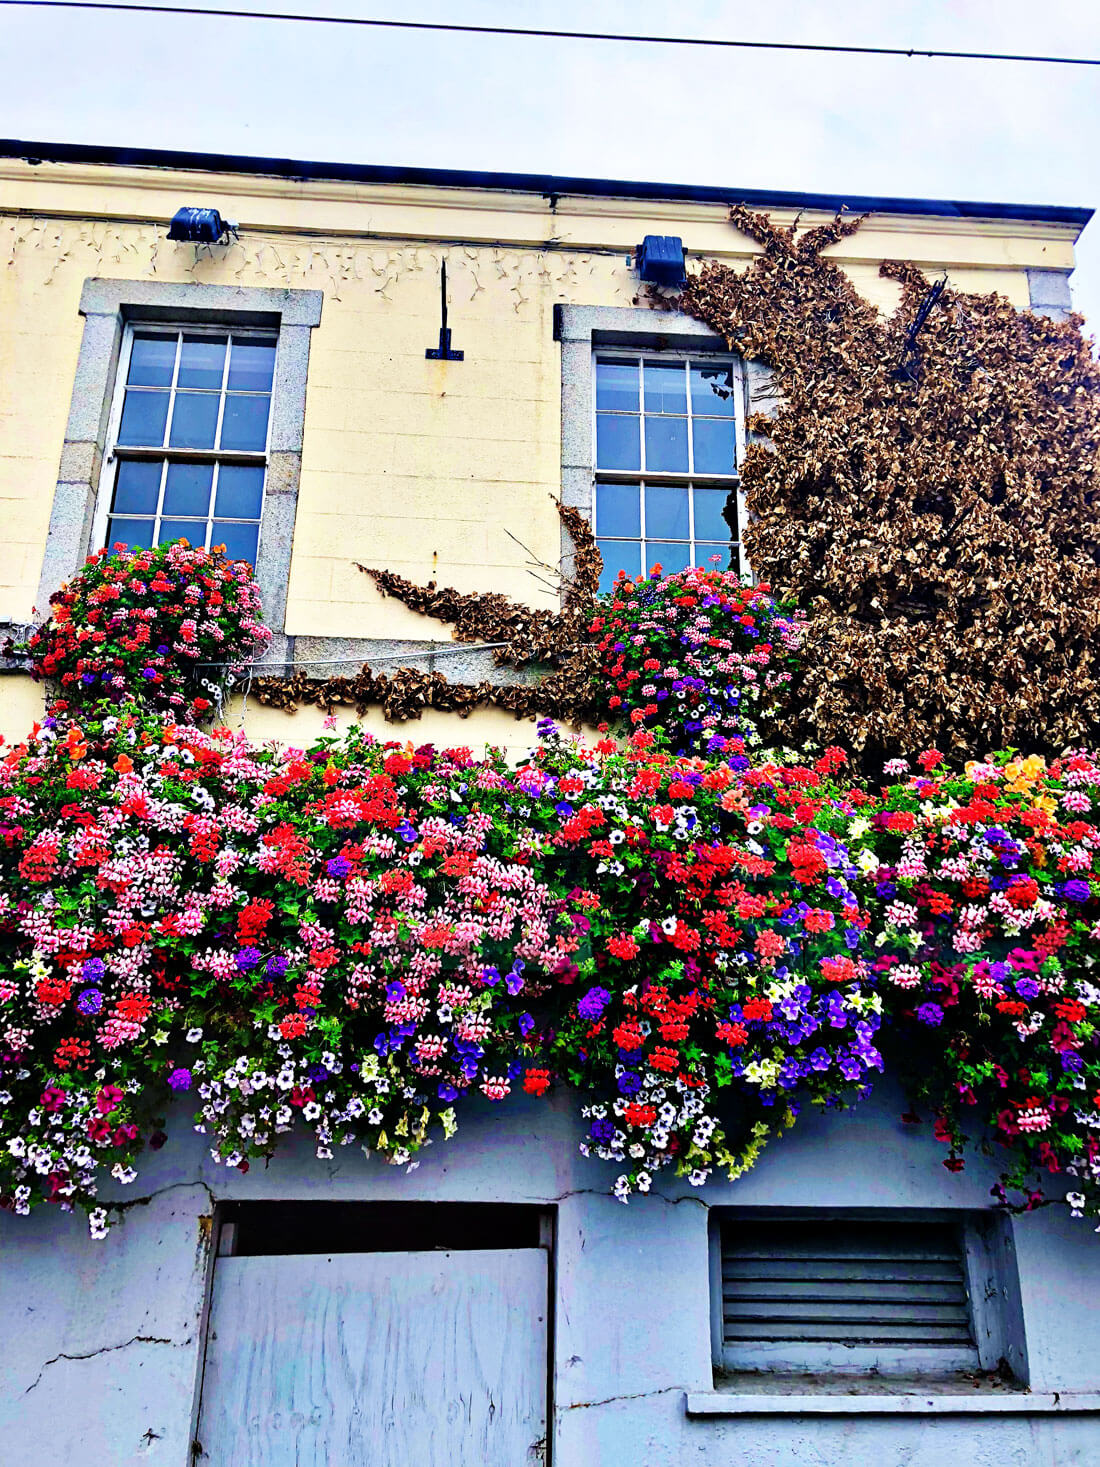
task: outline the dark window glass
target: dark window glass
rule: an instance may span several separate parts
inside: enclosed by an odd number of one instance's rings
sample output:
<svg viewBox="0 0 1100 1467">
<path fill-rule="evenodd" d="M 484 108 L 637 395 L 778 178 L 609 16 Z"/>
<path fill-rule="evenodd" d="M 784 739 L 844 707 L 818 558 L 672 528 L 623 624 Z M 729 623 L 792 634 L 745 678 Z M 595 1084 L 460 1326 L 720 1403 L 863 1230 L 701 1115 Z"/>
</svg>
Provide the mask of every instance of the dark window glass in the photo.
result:
<svg viewBox="0 0 1100 1467">
<path fill-rule="evenodd" d="M 646 467 L 649 472 L 688 472 L 687 418 L 656 418 L 647 416 L 645 420 Z"/>
<path fill-rule="evenodd" d="M 687 409 L 686 393 L 687 379 L 683 362 L 663 363 L 646 361 L 644 365 L 644 392 L 646 413 L 686 415 Z"/>
<path fill-rule="evenodd" d="M 162 519 L 160 523 L 159 544 L 165 544 L 184 538 L 192 548 L 203 548 L 205 544 L 207 523 L 205 519 Z"/>
<path fill-rule="evenodd" d="M 640 542 L 608 540 L 598 538 L 597 545 L 603 559 L 603 568 L 600 581 L 600 591 L 611 590 L 620 569 L 625 571 L 630 577 L 635 578 L 640 574 Z"/>
<path fill-rule="evenodd" d="M 209 511 L 213 472 L 213 464 L 170 463 L 167 472 L 162 514 L 172 516 L 207 516 Z"/>
<path fill-rule="evenodd" d="M 203 335 L 190 336 L 185 334 L 182 342 L 179 373 L 177 385 L 182 388 L 200 389 L 221 391 L 228 338 Z"/>
<path fill-rule="evenodd" d="M 715 568 L 721 570 L 736 568 L 734 561 L 734 552 L 729 542 L 719 543 L 696 542 L 696 563 L 707 569 Z"/>
<path fill-rule="evenodd" d="M 170 436 L 170 446 L 186 448 L 210 448 L 214 447 L 220 397 L 216 394 L 193 392 L 178 392 L 175 398 Z"/>
<path fill-rule="evenodd" d="M 730 528 L 722 514 L 730 495 L 726 490 L 711 490 L 697 487 L 693 489 L 694 499 L 695 535 L 697 540 L 717 541 L 730 539 Z"/>
<path fill-rule="evenodd" d="M 645 490 L 646 510 L 646 539 L 682 539 L 686 541 L 689 537 L 688 492 L 686 488 L 647 485 Z"/>
<path fill-rule="evenodd" d="M 233 338 L 227 389 L 248 392 L 271 392 L 275 353 L 275 341 L 250 338 Z"/>
<path fill-rule="evenodd" d="M 117 443 L 126 446 L 160 446 L 163 442 L 170 397 L 169 393 L 141 389 L 133 390 L 128 388 L 125 394 L 123 409 Z"/>
<path fill-rule="evenodd" d="M 649 567 L 659 564 L 666 575 L 683 570 L 693 563 L 689 545 L 681 543 L 663 543 L 647 540 L 646 550 Z"/>
<path fill-rule="evenodd" d="M 596 368 L 596 406 L 598 410 L 637 413 L 639 409 L 638 395 L 639 377 L 637 363 L 608 361 L 597 359 Z"/>
<path fill-rule="evenodd" d="M 118 463 L 114 500 L 112 507 L 114 514 L 154 515 L 156 511 L 163 463 L 159 461 L 155 462 L 123 460 Z"/>
<path fill-rule="evenodd" d="M 110 549 L 116 542 L 122 542 L 131 549 L 150 548 L 153 542 L 154 521 L 150 519 L 129 519 L 112 517 L 108 524 L 107 545 Z"/>
<path fill-rule="evenodd" d="M 270 400 L 267 396 L 246 396 L 227 394 L 223 416 L 220 447 L 233 450 L 261 450 L 265 447 Z"/>
<path fill-rule="evenodd" d="M 641 533 L 640 516 L 640 494 L 637 485 L 597 484 L 596 489 L 596 524 L 599 535 L 616 537 L 639 538 Z"/>
<path fill-rule="evenodd" d="M 226 555 L 230 559 L 245 560 L 254 565 L 256 560 L 259 526 L 255 524 L 246 524 L 218 521 L 214 521 L 210 540 L 212 547 L 224 543 Z"/>
<path fill-rule="evenodd" d="M 636 470 L 640 468 L 639 421 L 638 417 L 621 417 L 597 412 L 597 466 L 604 469 Z"/>
<path fill-rule="evenodd" d="M 691 391 L 693 416 L 708 416 L 733 417 L 735 409 L 734 403 L 733 370 L 731 365 L 706 365 L 696 362 L 691 364 Z"/>
<path fill-rule="evenodd" d="M 264 473 L 263 467 L 257 466 L 223 464 L 219 469 L 215 503 L 215 514 L 220 517 L 246 519 L 259 519 L 261 510 Z"/>
<path fill-rule="evenodd" d="M 694 471 L 698 474 L 732 474 L 735 469 L 735 426 L 733 420 L 709 419 L 695 419 L 693 425 Z"/>
<path fill-rule="evenodd" d="M 173 376 L 177 343 L 174 335 L 134 332 L 127 383 L 134 386 L 170 387 Z"/>
</svg>

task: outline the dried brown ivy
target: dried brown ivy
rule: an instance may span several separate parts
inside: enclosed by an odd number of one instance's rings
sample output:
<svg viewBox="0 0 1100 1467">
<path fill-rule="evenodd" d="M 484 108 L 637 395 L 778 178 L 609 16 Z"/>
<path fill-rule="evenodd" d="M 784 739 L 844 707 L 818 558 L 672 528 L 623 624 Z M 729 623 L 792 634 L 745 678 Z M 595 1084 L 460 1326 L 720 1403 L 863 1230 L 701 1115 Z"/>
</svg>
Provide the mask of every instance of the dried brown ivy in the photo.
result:
<svg viewBox="0 0 1100 1467">
<path fill-rule="evenodd" d="M 1100 525 L 1097 518 L 1100 372 L 1075 316 L 1062 323 L 1016 309 L 1002 297 L 945 290 L 917 336 L 906 368 L 906 336 L 930 283 L 914 266 L 888 261 L 880 273 L 902 283 L 900 308 L 884 321 L 821 250 L 859 226 L 846 218 L 799 235 L 739 206 L 730 218 L 764 248 L 744 274 L 710 262 L 688 282 L 680 306 L 725 336 L 732 348 L 771 365 L 781 402 L 774 419 L 749 425 L 771 440 L 749 448 L 742 473 L 749 511 L 745 545 L 756 574 L 812 612 L 803 677 L 790 731 L 861 750 L 867 759 L 934 746 L 946 753 L 1009 747 L 1048 751 L 1095 739 L 1100 721 Z"/>
<path fill-rule="evenodd" d="M 558 504 L 558 513 L 573 542 L 573 572 L 564 582 L 561 611 L 531 609 L 496 593 L 461 593 L 453 588 L 437 588 L 433 581 L 422 587 L 392 572 L 359 566 L 382 591 L 420 613 L 451 624 L 455 641 L 497 643 L 492 652 L 497 666 L 544 668 L 543 675 L 528 684 L 501 684 L 485 681 L 474 685 L 450 683 L 442 674 L 404 666 L 390 675 L 373 673 L 366 665 L 356 676 L 315 680 L 300 672 L 288 677 L 262 677 L 252 685 L 259 702 L 286 709 L 305 703 L 323 707 L 354 706 L 360 715 L 371 705 L 379 706 L 389 722 L 419 718 L 427 706 L 466 717 L 478 705 L 493 704 L 513 712 L 518 719 L 540 714 L 575 723 L 597 715 L 594 678 L 597 652 L 587 633 L 603 564 L 587 519 L 576 509 Z"/>
<path fill-rule="evenodd" d="M 770 441 L 751 445 L 742 470 L 749 517 L 743 534 L 755 573 L 812 613 L 803 675 L 789 712 L 788 739 L 843 744 L 875 762 L 886 753 L 937 747 L 946 754 L 1011 746 L 1044 752 L 1095 740 L 1100 724 L 1100 525 L 1097 520 L 1100 372 L 1075 316 L 1062 323 L 1015 309 L 1004 297 L 944 290 L 914 340 L 909 331 L 930 284 L 915 266 L 888 261 L 880 271 L 903 286 L 899 309 L 884 321 L 822 250 L 859 228 L 854 218 L 798 233 L 738 205 L 730 219 L 763 248 L 743 273 L 712 261 L 690 278 L 678 304 L 726 338 L 732 350 L 770 364 L 780 401 L 774 418 L 751 420 L 749 428 Z M 592 650 L 583 643 L 600 563 L 587 523 L 577 510 L 559 510 L 577 547 L 577 571 L 560 613 L 533 611 L 503 598 L 416 586 L 389 572 L 369 571 L 376 584 L 414 609 L 452 624 L 457 640 L 506 642 L 495 654 L 498 665 L 551 667 L 550 675 L 528 686 L 453 686 L 440 675 L 406 668 L 388 677 L 261 679 L 259 697 L 278 706 L 380 703 L 388 719 L 415 717 L 425 705 L 465 712 L 482 702 L 569 719 L 593 715 Z"/>
</svg>

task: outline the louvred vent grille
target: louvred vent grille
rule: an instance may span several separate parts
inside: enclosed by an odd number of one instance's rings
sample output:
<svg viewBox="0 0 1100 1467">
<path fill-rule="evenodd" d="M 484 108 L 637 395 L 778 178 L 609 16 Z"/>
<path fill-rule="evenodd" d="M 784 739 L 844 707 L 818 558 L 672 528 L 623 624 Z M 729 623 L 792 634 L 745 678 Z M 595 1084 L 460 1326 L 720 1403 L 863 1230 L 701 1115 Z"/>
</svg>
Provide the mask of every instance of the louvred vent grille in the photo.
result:
<svg viewBox="0 0 1100 1467">
<path fill-rule="evenodd" d="M 723 1337 L 727 1346 L 745 1342 L 829 1342 L 853 1346 L 955 1347 L 973 1344 L 963 1256 L 957 1232 L 948 1225 L 853 1223 L 778 1222 L 730 1223 L 722 1230 Z"/>
</svg>

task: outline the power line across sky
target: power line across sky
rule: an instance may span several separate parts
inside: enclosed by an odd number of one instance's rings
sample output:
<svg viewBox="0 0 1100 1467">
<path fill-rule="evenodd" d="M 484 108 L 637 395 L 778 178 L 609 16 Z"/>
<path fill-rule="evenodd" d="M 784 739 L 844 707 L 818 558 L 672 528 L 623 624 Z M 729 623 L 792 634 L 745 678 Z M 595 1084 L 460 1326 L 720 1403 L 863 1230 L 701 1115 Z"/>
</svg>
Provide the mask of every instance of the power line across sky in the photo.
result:
<svg viewBox="0 0 1100 1467">
<path fill-rule="evenodd" d="M 981 52 L 746 39 L 567 30 L 345 16 L 330 16 L 304 13 L 170 5 L 163 6 L 118 0 L 0 0 L 0 5 L 32 9 L 59 9 L 187 16 L 208 19 L 239 19 L 366 27 L 382 29 L 525 38 L 774 51 L 920 59 L 956 60 L 1092 67 L 1100 66 L 1100 58 L 1031 54 Z"/>
</svg>

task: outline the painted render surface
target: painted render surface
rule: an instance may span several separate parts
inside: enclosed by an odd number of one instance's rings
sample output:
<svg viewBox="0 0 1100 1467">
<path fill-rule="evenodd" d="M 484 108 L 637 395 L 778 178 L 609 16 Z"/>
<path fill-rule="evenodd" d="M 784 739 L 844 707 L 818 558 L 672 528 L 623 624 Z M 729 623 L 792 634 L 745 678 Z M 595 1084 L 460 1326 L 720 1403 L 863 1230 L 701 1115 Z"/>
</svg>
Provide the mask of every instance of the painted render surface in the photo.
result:
<svg viewBox="0 0 1100 1467">
<path fill-rule="evenodd" d="M 630 199 L 555 198 L 504 191 L 340 183 L 0 159 L 0 371 L 6 387 L 0 410 L 0 501 L 6 528 L 6 553 L 0 566 L 0 620 L 28 621 L 38 589 L 85 321 L 80 303 L 88 280 L 132 282 L 142 303 L 154 307 L 158 288 L 216 286 L 269 297 L 278 290 L 321 291 L 324 306 L 310 343 L 302 464 L 285 627 L 291 637 L 439 638 L 440 633 L 395 601 L 383 601 L 353 562 L 390 567 L 409 577 L 548 604 L 508 529 L 544 561 L 558 561 L 559 528 L 552 501 L 561 486 L 561 351 L 552 331 L 554 304 L 631 308 L 642 304 L 631 255 L 645 232 L 680 234 L 690 253 L 745 265 L 759 247 L 729 226 L 724 205 Z M 998 290 L 1024 308 L 1034 293 L 1057 294 L 1073 264 L 1074 227 L 1046 222 L 932 216 L 876 215 L 829 252 L 873 304 L 890 311 L 899 299 L 899 285 L 877 275 L 882 259 L 911 259 L 933 274 L 945 268 L 960 289 Z M 240 224 L 240 241 L 214 249 L 167 241 L 166 224 L 181 202 L 215 206 Z M 439 264 L 446 257 L 455 345 L 466 352 L 462 364 L 425 360 L 439 330 Z M 810 211 L 803 228 L 822 221 Z"/>
<path fill-rule="evenodd" d="M 293 1143 L 270 1164 L 242 1174 L 213 1165 L 182 1114 L 165 1150 L 149 1158 L 123 1222 L 100 1244 L 89 1240 L 82 1218 L 44 1209 L 25 1220 L 0 1215 L 0 1324 L 6 1344 L 0 1369 L 0 1461 L 31 1467 L 78 1461 L 82 1467 L 189 1467 L 209 1275 L 212 1211 L 224 1200 L 320 1200 L 535 1202 L 556 1210 L 552 1335 L 553 1467 L 660 1467 L 752 1463 L 756 1467 L 831 1467 L 902 1463 L 907 1467 L 1093 1467 L 1100 1459 L 1100 1396 L 1100 1339 L 1100 1241 L 1086 1224 L 1044 1212 L 1013 1220 L 1031 1393 L 974 1390 L 967 1414 L 943 1414 L 943 1398 L 916 1392 L 906 1413 L 845 1414 L 845 1398 L 830 1397 L 833 1412 L 688 1416 L 685 1397 L 699 1393 L 715 1411 L 709 1324 L 708 1211 L 715 1206 L 984 1209 L 992 1173 L 975 1158 L 961 1175 L 945 1173 L 939 1143 L 902 1125 L 898 1097 L 885 1096 L 847 1115 L 807 1116 L 740 1181 L 693 1189 L 674 1181 L 624 1207 L 608 1195 L 614 1169 L 579 1156 L 571 1097 L 484 1107 L 450 1143 L 431 1146 L 411 1175 L 349 1149 L 327 1164 Z"/>
<path fill-rule="evenodd" d="M 511 189 L 285 178 L 167 166 L 138 167 L 0 157 L 0 502 L 6 549 L 0 560 L 0 633 L 25 624 L 92 545 L 88 497 L 112 477 L 102 452 L 123 316 L 135 309 L 171 321 L 185 299 L 200 317 L 214 296 L 247 312 L 271 312 L 283 301 L 279 373 L 291 376 L 305 406 L 294 426 L 274 418 L 261 542 L 277 543 L 277 577 L 265 587 L 265 609 L 276 636 L 268 660 L 301 664 L 322 675 L 368 659 L 380 669 L 413 652 L 417 665 L 463 683 L 503 675 L 486 652 L 454 651 L 445 628 L 380 595 L 356 562 L 471 591 L 495 591 L 535 606 L 555 604 L 527 560 L 557 565 L 563 545 L 554 499 L 575 503 L 578 475 L 591 495 L 590 465 L 578 460 L 562 407 L 576 396 L 563 343 L 555 339 L 555 306 L 620 311 L 630 331 L 700 328 L 653 306 L 633 269 L 633 251 L 646 232 L 680 235 L 692 258 L 710 256 L 743 268 L 760 247 L 730 227 L 725 202 L 553 195 Z M 1077 224 L 1049 219 L 960 217 L 951 203 L 908 214 L 873 213 L 856 234 L 827 251 L 869 301 L 885 313 L 895 308 L 901 287 L 877 274 L 883 259 L 907 259 L 969 291 L 997 290 L 1018 306 L 1065 314 Z M 397 732 L 376 716 L 364 720 L 377 733 L 523 752 L 532 731 L 498 709 L 480 708 L 451 735 L 416 722 Z M 240 239 L 223 248 L 169 242 L 166 225 L 181 202 L 214 207 L 240 224 Z M 319 720 L 309 708 L 292 717 L 253 704 L 232 706 L 228 722 L 256 737 L 306 744 Z M 0 735 L 18 740 L 42 710 L 41 690 L 18 673 L 0 677 Z M 446 260 L 454 344 L 466 353 L 461 364 L 426 360 L 439 335 L 439 265 Z M 799 215 L 802 229 L 829 217 L 811 209 Z M 65 530 L 61 572 L 55 533 L 60 520 Z M 777 222 L 792 223 L 795 210 L 774 208 Z"/>
</svg>

